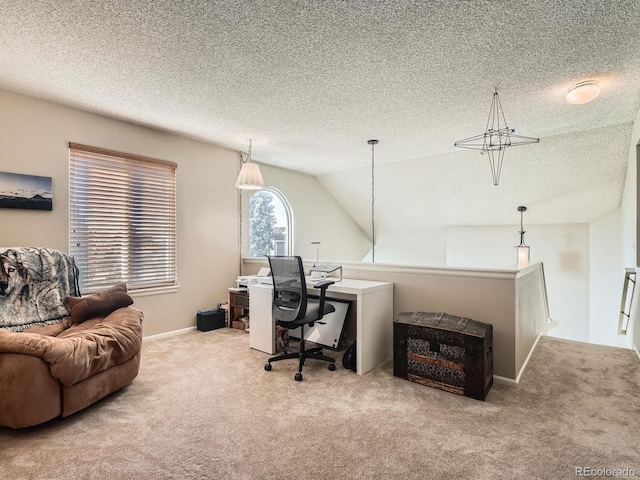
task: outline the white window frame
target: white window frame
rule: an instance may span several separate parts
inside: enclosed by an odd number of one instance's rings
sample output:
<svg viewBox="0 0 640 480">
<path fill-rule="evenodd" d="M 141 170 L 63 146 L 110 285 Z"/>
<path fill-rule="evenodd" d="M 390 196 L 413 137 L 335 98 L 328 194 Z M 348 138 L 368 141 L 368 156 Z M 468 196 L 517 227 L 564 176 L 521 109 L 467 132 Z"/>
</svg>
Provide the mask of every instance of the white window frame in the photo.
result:
<svg viewBox="0 0 640 480">
<path fill-rule="evenodd" d="M 293 251 L 294 243 L 294 227 L 293 216 L 291 206 L 285 195 L 279 190 L 273 187 L 266 187 L 257 191 L 253 192 L 249 200 L 249 206 L 251 202 L 251 197 L 260 192 L 269 192 L 279 199 L 282 203 L 285 209 L 287 225 L 287 247 L 288 255 L 294 255 Z M 249 214 L 248 243 L 247 247 L 249 258 L 262 258 L 260 257 L 255 257 L 251 256 L 250 246 L 251 240 L 251 219 Z"/>
<path fill-rule="evenodd" d="M 131 293 L 148 294 L 164 293 L 177 290 L 177 232 L 176 163 L 82 145 L 69 143 L 69 235 L 70 251 L 80 271 L 80 286 L 83 293 L 90 293 L 108 288 L 123 281 Z"/>
</svg>

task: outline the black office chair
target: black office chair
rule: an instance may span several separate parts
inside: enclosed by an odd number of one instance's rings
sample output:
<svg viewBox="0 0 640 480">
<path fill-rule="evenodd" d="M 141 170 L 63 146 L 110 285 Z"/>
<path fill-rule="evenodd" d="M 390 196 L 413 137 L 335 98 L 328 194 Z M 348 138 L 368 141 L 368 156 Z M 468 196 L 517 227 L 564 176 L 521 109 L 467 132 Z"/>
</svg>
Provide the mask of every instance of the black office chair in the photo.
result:
<svg viewBox="0 0 640 480">
<path fill-rule="evenodd" d="M 294 329 L 300 327 L 300 338 L 299 351 L 288 353 L 286 349 L 283 354 L 269 359 L 264 368 L 270 372 L 272 368 L 272 362 L 288 359 L 299 358 L 299 369 L 294 378 L 297 382 L 302 380 L 302 369 L 306 359 L 315 359 L 329 362 L 329 370 L 335 371 L 335 359 L 324 355 L 321 347 L 305 349 L 304 329 L 305 325 L 313 326 L 314 322 L 320 321 L 324 315 L 336 311 L 333 306 L 325 302 L 326 289 L 335 282 L 331 280 L 324 280 L 313 285 L 320 290 L 319 299 L 308 299 L 303 266 L 301 256 L 269 256 L 268 258 L 273 279 L 273 291 L 272 314 L 278 324 L 288 329 Z"/>
</svg>

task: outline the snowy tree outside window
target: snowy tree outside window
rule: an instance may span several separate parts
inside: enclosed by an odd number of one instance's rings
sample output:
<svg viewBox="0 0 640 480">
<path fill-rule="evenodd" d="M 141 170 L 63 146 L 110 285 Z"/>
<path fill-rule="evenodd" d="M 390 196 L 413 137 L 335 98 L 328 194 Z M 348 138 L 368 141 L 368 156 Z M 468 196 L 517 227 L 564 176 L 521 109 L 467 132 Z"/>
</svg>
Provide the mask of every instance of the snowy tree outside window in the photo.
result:
<svg viewBox="0 0 640 480">
<path fill-rule="evenodd" d="M 250 214 L 249 229 L 249 256 L 254 257 L 260 257 L 270 255 L 288 255 L 291 251 L 291 218 L 290 209 L 285 197 L 275 189 L 267 188 L 252 194 L 249 205 Z"/>
</svg>

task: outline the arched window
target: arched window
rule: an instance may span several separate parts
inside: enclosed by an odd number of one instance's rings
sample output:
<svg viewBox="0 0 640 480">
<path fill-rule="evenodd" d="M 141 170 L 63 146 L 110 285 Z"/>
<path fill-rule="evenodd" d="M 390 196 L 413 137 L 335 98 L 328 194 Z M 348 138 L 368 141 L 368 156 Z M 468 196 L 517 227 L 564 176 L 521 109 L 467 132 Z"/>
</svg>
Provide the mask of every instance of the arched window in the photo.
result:
<svg viewBox="0 0 640 480">
<path fill-rule="evenodd" d="M 249 257 L 260 257 L 270 255 L 291 255 L 293 250 L 292 245 L 293 234 L 291 209 L 285 196 L 279 191 L 270 187 L 258 191 L 251 196 L 249 204 Z"/>
</svg>

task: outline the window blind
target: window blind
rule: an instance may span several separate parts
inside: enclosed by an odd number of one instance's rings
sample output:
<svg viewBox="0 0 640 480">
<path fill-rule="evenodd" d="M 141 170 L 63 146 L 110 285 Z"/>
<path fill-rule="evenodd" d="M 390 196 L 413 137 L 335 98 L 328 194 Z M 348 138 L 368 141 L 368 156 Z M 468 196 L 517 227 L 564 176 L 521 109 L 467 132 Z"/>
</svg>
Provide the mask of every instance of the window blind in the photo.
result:
<svg viewBox="0 0 640 480">
<path fill-rule="evenodd" d="M 157 160 L 70 143 L 70 251 L 80 271 L 80 285 L 84 293 L 110 287 L 119 282 L 126 282 L 129 291 L 177 285 L 176 202 L 176 163 Z"/>
</svg>

